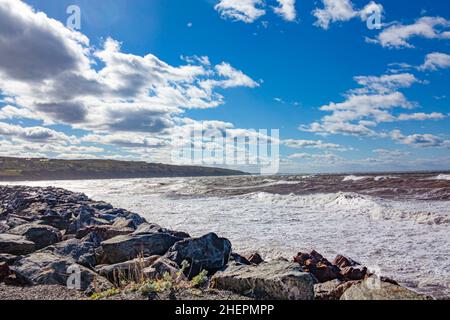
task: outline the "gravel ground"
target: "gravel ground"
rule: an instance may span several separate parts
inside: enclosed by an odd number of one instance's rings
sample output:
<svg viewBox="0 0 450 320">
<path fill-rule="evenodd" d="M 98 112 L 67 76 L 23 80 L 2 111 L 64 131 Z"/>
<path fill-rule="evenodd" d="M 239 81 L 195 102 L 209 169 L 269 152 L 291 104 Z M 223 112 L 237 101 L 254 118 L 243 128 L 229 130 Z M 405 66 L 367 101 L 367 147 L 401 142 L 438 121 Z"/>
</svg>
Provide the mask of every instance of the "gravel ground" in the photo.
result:
<svg viewBox="0 0 450 320">
<path fill-rule="evenodd" d="M 3 300 L 90 300 L 80 292 L 67 289 L 66 287 L 55 285 L 41 285 L 30 287 L 8 286 L 9 285 L 0 284 L 0 301 Z M 171 295 L 167 293 L 161 293 L 153 296 L 152 300 L 249 300 L 249 298 L 229 292 L 217 290 L 208 290 L 187 289 L 183 290 L 180 290 Z M 130 293 L 128 294 L 121 294 L 106 298 L 104 300 L 150 300 L 138 293 Z"/>
<path fill-rule="evenodd" d="M 85 298 L 82 294 L 76 291 L 70 290 L 65 287 L 56 285 L 43 285 L 28 287 L 8 286 L 0 283 L 0 300 L 79 300 Z"/>
</svg>

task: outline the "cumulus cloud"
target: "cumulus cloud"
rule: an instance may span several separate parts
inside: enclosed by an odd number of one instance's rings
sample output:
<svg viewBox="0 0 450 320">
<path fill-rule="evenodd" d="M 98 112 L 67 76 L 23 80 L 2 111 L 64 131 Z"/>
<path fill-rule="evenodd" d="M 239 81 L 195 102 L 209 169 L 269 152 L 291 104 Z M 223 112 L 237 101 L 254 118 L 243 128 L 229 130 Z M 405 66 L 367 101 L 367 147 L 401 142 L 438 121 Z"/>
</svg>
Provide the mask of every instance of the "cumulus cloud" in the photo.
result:
<svg viewBox="0 0 450 320">
<path fill-rule="evenodd" d="M 411 38 L 418 37 L 429 39 L 450 39 L 450 31 L 447 30 L 450 28 L 450 22 L 444 18 L 440 17 L 421 17 L 412 24 L 406 25 L 397 23 L 385 29 L 374 39 L 369 39 L 369 42 L 377 43 L 384 47 L 397 49 L 402 48 L 414 48 L 414 46 L 409 42 Z"/>
<path fill-rule="evenodd" d="M 290 148 L 299 149 L 307 148 L 320 149 L 333 149 L 339 151 L 345 151 L 350 149 L 338 144 L 330 143 L 323 142 L 322 140 L 302 140 L 288 139 L 283 141 L 283 144 Z"/>
<path fill-rule="evenodd" d="M 296 0 L 277 0 L 279 4 L 279 6 L 278 7 L 274 7 L 274 12 L 282 17 L 284 20 L 289 21 L 295 21 L 297 16 L 297 13 L 295 5 L 296 4 Z"/>
<path fill-rule="evenodd" d="M 403 114 L 401 114 L 396 118 L 401 121 L 416 120 L 421 120 L 419 121 L 428 120 L 441 120 L 446 118 L 447 116 L 441 113 L 434 112 L 429 114 L 423 113 Z"/>
<path fill-rule="evenodd" d="M 396 142 L 414 147 L 423 148 L 437 147 L 438 148 L 450 148 L 450 140 L 446 140 L 439 137 L 435 135 L 429 134 L 418 134 L 406 135 L 402 134 L 400 130 L 395 130 L 390 133 L 392 138 Z"/>
<path fill-rule="evenodd" d="M 396 121 L 398 119 L 393 114 L 393 110 L 397 108 L 404 109 L 411 109 L 415 107 L 415 104 L 411 102 L 398 90 L 402 88 L 408 88 L 420 81 L 411 74 L 396 74 L 392 75 L 372 76 L 359 76 L 354 78 L 361 88 L 350 90 L 345 96 L 345 101 L 337 103 L 332 102 L 319 108 L 321 111 L 330 112 L 331 114 L 324 116 L 320 122 L 315 122 L 307 126 L 300 126 L 300 130 L 325 135 L 335 134 L 365 136 L 375 136 L 379 134 L 373 129 L 380 123 Z"/>
<path fill-rule="evenodd" d="M 266 10 L 262 8 L 266 5 L 265 4 L 264 0 L 222 0 L 214 7 L 220 14 L 222 18 L 226 19 L 230 19 L 236 21 L 241 21 L 247 23 L 252 23 L 262 16 L 266 14 Z"/>
<path fill-rule="evenodd" d="M 443 69 L 450 68 L 450 55 L 443 53 L 435 52 L 427 55 L 423 64 L 419 68 L 419 70 L 426 71 L 435 71 L 439 69 Z"/>
<path fill-rule="evenodd" d="M 18 139 L 30 143 L 46 143 L 60 139 L 60 144 L 104 144 L 122 148 L 161 147 L 154 140 L 169 136 L 174 128 L 179 128 L 185 109 L 204 108 L 214 108 L 224 103 L 224 97 L 217 91 L 239 87 L 256 88 L 259 84 L 226 61 L 215 65 L 206 56 L 183 57 L 184 63 L 178 66 L 171 65 L 152 54 L 138 55 L 123 52 L 119 41 L 107 37 L 101 47 L 93 47 L 85 35 L 67 28 L 61 23 L 17 0 L 2 0 L 0 4 L 0 90 L 7 105 L 0 107 L 0 120 L 29 119 L 41 122 L 42 126 L 24 128 L 2 123 L 0 136 L 12 143 Z M 51 125 L 66 125 L 84 134 L 104 138 L 81 141 L 45 127 Z M 94 151 L 85 149 L 73 150 L 60 150 L 66 154 L 79 154 Z M 139 133 L 144 138 L 138 139 Z"/>
<path fill-rule="evenodd" d="M 359 10 L 355 8 L 351 0 L 322 0 L 323 8 L 318 8 L 313 11 L 313 15 L 317 18 L 315 25 L 324 29 L 328 29 L 331 23 L 348 21 L 354 18 L 359 18 L 363 21 L 367 20 L 369 16 L 376 12 L 383 13 L 383 6 L 372 1 L 363 8 Z"/>
</svg>

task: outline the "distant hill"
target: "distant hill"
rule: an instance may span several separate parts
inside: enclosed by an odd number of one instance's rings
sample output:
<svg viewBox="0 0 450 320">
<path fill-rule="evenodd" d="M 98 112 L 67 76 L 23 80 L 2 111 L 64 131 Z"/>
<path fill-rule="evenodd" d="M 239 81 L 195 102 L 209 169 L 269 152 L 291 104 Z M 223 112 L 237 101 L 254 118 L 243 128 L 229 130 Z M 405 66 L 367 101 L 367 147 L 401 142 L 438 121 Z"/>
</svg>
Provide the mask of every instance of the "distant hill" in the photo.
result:
<svg viewBox="0 0 450 320">
<path fill-rule="evenodd" d="M 217 168 L 193 166 L 178 166 L 153 163 L 126 161 L 104 160 L 67 160 L 36 158 L 22 158 L 0 157 L 0 181 L 22 181 L 29 180 L 33 181 L 44 180 L 73 180 L 96 179 L 148 178 L 153 177 L 183 177 L 214 176 L 245 175 L 245 172 Z"/>
</svg>

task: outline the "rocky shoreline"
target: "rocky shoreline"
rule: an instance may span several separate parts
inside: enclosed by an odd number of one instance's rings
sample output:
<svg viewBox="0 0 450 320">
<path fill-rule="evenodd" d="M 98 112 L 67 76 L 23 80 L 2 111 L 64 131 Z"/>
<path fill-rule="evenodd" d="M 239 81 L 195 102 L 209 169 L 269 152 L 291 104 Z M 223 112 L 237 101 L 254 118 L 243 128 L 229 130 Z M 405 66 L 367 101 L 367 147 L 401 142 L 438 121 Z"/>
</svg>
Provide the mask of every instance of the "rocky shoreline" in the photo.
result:
<svg viewBox="0 0 450 320">
<path fill-rule="evenodd" d="M 219 300 L 234 299 L 331 300 L 426 300 L 431 298 L 401 287 L 396 281 L 372 274 L 367 268 L 344 256 L 338 256 L 331 262 L 315 251 L 308 253 L 299 253 L 292 259 L 280 259 L 267 262 L 257 253 L 244 256 L 233 251 L 231 241 L 211 233 L 195 239 L 185 232 L 170 230 L 149 222 L 137 214 L 116 208 L 105 202 L 91 200 L 85 195 L 56 188 L 39 188 L 20 186 L 0 186 L 0 299 L 135 299 L 139 300 L 166 299 L 215 299 Z"/>
</svg>

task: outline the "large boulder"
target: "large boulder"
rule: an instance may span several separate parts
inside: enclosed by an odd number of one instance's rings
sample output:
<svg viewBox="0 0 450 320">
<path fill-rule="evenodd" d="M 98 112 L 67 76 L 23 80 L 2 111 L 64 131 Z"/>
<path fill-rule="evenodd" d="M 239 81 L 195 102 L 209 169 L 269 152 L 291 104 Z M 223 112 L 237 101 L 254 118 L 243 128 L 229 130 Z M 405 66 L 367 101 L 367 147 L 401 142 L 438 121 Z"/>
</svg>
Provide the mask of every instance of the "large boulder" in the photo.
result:
<svg viewBox="0 0 450 320">
<path fill-rule="evenodd" d="M 109 264 L 113 264 L 130 260 L 140 256 L 164 255 L 174 244 L 183 239 L 166 233 L 151 233 L 153 234 L 135 235 L 125 235 L 112 238 L 101 243 L 101 245 L 103 252 L 103 262 Z"/>
<path fill-rule="evenodd" d="M 340 299 L 341 300 L 430 300 L 431 298 L 394 284 L 382 281 L 377 276 L 373 276 L 358 284 L 352 286 L 344 292 Z"/>
<path fill-rule="evenodd" d="M 159 279 L 164 278 L 165 274 L 169 274 L 174 279 L 178 277 L 180 272 L 180 268 L 174 261 L 170 260 L 165 257 L 161 257 L 153 263 L 142 271 L 145 278 L 148 279 Z M 184 274 L 180 274 L 183 276 L 184 279 Z"/>
<path fill-rule="evenodd" d="M 18 279 L 31 285 L 61 285 L 65 286 L 69 283 L 75 285 L 75 289 L 85 291 L 94 283 L 100 288 L 113 287 L 107 280 L 89 269 L 75 263 L 73 259 L 50 252 L 42 251 L 24 257 L 17 261 L 11 268 Z M 79 274 L 79 287 L 76 288 L 77 281 L 70 282 L 70 277 L 74 274 Z"/>
<path fill-rule="evenodd" d="M 203 270 L 207 270 L 210 274 L 222 269 L 226 266 L 229 260 L 232 248 L 230 240 L 223 238 L 219 238 L 214 232 L 198 238 L 188 239 L 178 242 L 167 252 L 166 257 L 175 262 L 180 266 L 182 265 L 183 261 L 187 261 L 190 267 L 185 270 L 185 274 L 191 278 L 199 274 Z"/>
<path fill-rule="evenodd" d="M 120 235 L 126 235 L 134 232 L 134 229 L 126 227 L 121 227 L 121 228 L 109 225 L 99 225 L 95 226 L 89 226 L 84 228 L 77 231 L 75 236 L 77 239 L 81 239 L 85 237 L 91 233 L 95 233 L 104 241 L 105 241 Z"/>
<path fill-rule="evenodd" d="M 133 234 L 137 235 L 141 235 L 153 233 L 167 233 L 173 236 L 181 238 L 190 238 L 190 235 L 184 232 L 170 230 L 153 223 L 143 223 L 135 230 Z"/>
<path fill-rule="evenodd" d="M 314 299 L 314 282 L 311 274 L 303 272 L 301 267 L 297 264 L 279 260 L 261 264 L 257 266 L 231 265 L 225 270 L 214 275 L 211 281 L 211 286 L 216 289 L 232 291 L 240 294 L 251 295 L 260 299 L 291 300 L 310 300 Z"/>
<path fill-rule="evenodd" d="M 36 249 L 40 249 L 58 242 L 62 240 L 62 236 L 59 230 L 53 227 L 46 225 L 41 225 L 33 223 L 21 225 L 8 231 L 8 233 L 18 235 L 24 236 L 28 240 L 34 242 L 36 246 Z"/>
<path fill-rule="evenodd" d="M 145 258 L 138 258 L 128 261 L 120 263 L 109 265 L 104 265 L 98 268 L 97 267 L 97 272 L 102 276 L 108 279 L 115 284 L 119 284 L 120 281 L 124 279 L 136 282 L 142 280 L 143 273 L 142 271 L 146 268 L 150 266 L 157 260 L 161 257 L 159 256 L 153 256 Z"/>
<path fill-rule="evenodd" d="M 0 253 L 16 255 L 25 255 L 35 251 L 35 243 L 28 240 L 23 236 L 11 234 L 0 234 Z"/>
<path fill-rule="evenodd" d="M 314 284 L 315 300 L 339 300 L 344 292 L 353 285 L 358 284 L 358 281 L 350 281 L 344 282 L 336 279 L 334 280 L 323 283 Z"/>
<path fill-rule="evenodd" d="M 43 251 L 50 252 L 61 256 L 68 257 L 72 259 L 77 263 L 84 266 L 93 269 L 98 263 L 96 252 L 96 248 L 98 247 L 98 243 L 95 242 L 88 238 L 83 239 L 70 239 L 45 248 Z"/>
</svg>

